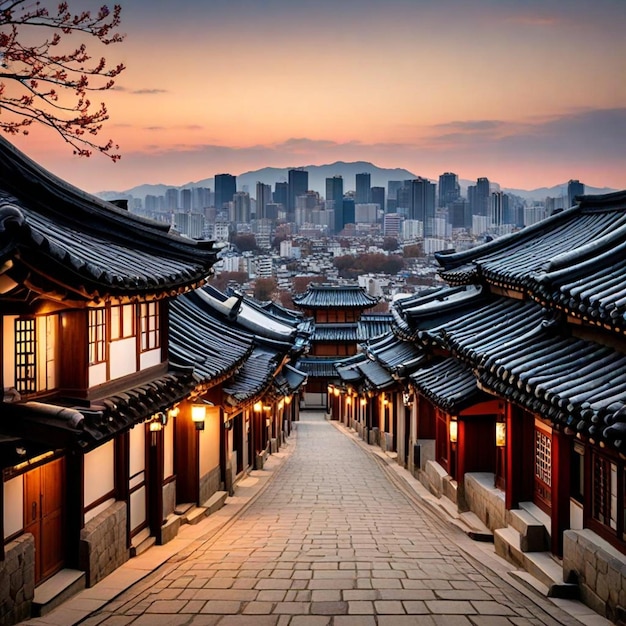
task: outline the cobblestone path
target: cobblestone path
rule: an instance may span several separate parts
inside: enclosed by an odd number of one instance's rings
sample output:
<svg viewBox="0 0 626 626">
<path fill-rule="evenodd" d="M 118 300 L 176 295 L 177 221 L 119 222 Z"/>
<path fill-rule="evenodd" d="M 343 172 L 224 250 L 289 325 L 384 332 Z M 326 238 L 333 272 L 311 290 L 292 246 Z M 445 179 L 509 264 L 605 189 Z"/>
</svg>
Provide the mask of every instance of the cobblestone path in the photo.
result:
<svg viewBox="0 0 626 626">
<path fill-rule="evenodd" d="M 261 496 L 216 535 L 169 562 L 82 622 L 88 626 L 154 626 L 158 625 L 221 626 L 381 626 L 440 625 L 581 624 L 543 597 L 514 587 L 456 544 L 467 537 L 437 518 L 404 492 L 379 460 L 316 413 L 304 412 L 297 426 L 297 446 Z"/>
</svg>

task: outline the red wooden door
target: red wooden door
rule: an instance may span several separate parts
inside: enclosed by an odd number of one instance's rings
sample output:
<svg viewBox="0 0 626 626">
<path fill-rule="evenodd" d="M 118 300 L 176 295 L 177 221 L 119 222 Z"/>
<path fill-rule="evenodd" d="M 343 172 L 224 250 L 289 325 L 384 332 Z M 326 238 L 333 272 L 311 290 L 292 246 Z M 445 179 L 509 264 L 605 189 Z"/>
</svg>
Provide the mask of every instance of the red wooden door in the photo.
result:
<svg viewBox="0 0 626 626">
<path fill-rule="evenodd" d="M 24 476 L 24 530 L 32 534 L 35 541 L 35 582 L 37 583 L 51 576 L 60 570 L 64 566 L 65 543 L 64 532 L 65 464 L 64 459 L 58 459 L 28 472 Z"/>
</svg>

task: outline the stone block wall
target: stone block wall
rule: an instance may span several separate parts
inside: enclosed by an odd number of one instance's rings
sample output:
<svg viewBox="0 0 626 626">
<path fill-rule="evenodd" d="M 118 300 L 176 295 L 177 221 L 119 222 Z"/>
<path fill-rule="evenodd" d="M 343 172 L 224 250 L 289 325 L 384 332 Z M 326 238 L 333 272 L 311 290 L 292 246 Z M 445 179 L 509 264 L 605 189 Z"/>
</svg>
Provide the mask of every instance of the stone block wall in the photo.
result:
<svg viewBox="0 0 626 626">
<path fill-rule="evenodd" d="M 469 510 L 476 514 L 487 527 L 491 530 L 507 527 L 507 512 L 504 497 L 504 492 L 500 489 L 495 488 L 494 483 L 494 474 L 490 473 L 466 473 L 464 481 L 464 491 L 463 496 L 465 503 Z"/>
<path fill-rule="evenodd" d="M 216 492 L 222 489 L 220 466 L 217 466 L 200 478 L 200 486 L 199 503 L 201 504 L 205 502 Z"/>
<path fill-rule="evenodd" d="M 176 481 L 172 480 L 163 486 L 163 514 L 164 518 L 166 518 L 173 513 L 176 506 Z"/>
<path fill-rule="evenodd" d="M 624 623 L 626 619 L 626 556 L 621 553 L 591 530 L 567 530 L 564 534 L 563 577 L 566 582 L 578 583 L 582 601 L 598 613 L 615 622 Z"/>
<path fill-rule="evenodd" d="M 0 562 L 0 624 L 7 625 L 15 624 L 30 617 L 31 605 L 34 596 L 35 578 L 35 544 L 32 534 L 26 533 L 5 546 L 5 559 Z"/>
<path fill-rule="evenodd" d="M 79 567 L 86 572 L 88 588 L 93 586 L 129 559 L 129 551 L 126 544 L 127 511 L 125 502 L 118 501 L 113 504 L 89 521 L 81 531 L 79 547 Z"/>
</svg>

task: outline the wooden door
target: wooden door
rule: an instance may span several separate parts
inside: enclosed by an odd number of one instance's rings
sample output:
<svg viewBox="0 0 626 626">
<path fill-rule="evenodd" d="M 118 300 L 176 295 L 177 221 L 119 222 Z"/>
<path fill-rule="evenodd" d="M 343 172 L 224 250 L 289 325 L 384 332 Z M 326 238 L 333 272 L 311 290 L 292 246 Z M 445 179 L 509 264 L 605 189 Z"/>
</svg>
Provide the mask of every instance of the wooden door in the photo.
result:
<svg viewBox="0 0 626 626">
<path fill-rule="evenodd" d="M 24 476 L 24 530 L 32 534 L 35 541 L 35 583 L 39 583 L 59 571 L 64 566 L 65 543 L 64 528 L 65 506 L 65 459 L 58 459 L 28 472 Z"/>
<path fill-rule="evenodd" d="M 534 439 L 534 477 L 533 502 L 547 514 L 551 515 L 552 471 L 552 430 L 539 422 L 535 422 Z"/>
<path fill-rule="evenodd" d="M 130 536 L 134 536 L 148 525 L 148 488 L 146 458 L 146 425 L 142 423 L 137 425 L 130 430 L 129 441 L 129 483 L 128 488 L 129 502 Z"/>
</svg>

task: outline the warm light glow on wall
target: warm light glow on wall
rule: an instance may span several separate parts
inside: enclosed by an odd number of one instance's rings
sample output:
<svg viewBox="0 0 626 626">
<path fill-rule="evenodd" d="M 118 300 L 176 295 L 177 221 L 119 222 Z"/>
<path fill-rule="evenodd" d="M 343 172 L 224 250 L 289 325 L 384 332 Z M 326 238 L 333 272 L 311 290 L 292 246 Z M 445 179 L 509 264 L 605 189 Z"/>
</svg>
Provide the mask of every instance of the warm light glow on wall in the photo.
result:
<svg viewBox="0 0 626 626">
<path fill-rule="evenodd" d="M 360 401 L 361 406 L 365 407 L 367 404 L 367 400 L 364 396 Z"/>
<path fill-rule="evenodd" d="M 496 429 L 495 433 L 496 441 L 496 446 L 500 447 L 504 447 L 506 443 L 506 422 L 496 422 Z"/>
<path fill-rule="evenodd" d="M 340 395 L 340 391 L 339 388 L 335 387 L 333 391 L 333 392 L 336 398 L 337 397 Z"/>
<path fill-rule="evenodd" d="M 455 420 L 451 420 L 449 426 L 449 435 L 450 441 L 451 443 L 455 443 L 457 442 L 458 434 L 458 422 Z"/>
<path fill-rule="evenodd" d="M 292 401 L 292 396 L 285 396 L 284 398 L 284 402 L 286 405 L 290 405 Z"/>
<path fill-rule="evenodd" d="M 260 402 L 256 402 L 253 406 L 253 410 L 256 412 L 261 412 L 263 407 L 262 403 Z"/>
<path fill-rule="evenodd" d="M 351 396 L 347 396 L 346 399 L 346 403 L 347 405 L 351 405 L 352 404 L 352 400 Z"/>
</svg>

